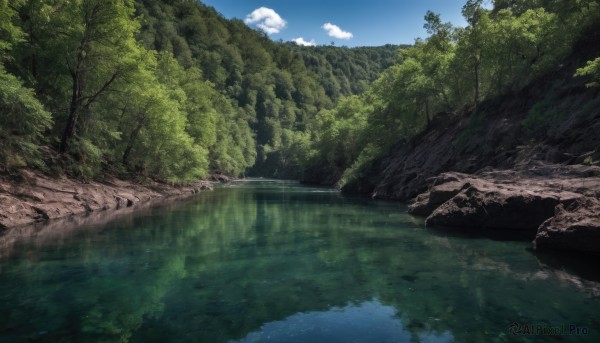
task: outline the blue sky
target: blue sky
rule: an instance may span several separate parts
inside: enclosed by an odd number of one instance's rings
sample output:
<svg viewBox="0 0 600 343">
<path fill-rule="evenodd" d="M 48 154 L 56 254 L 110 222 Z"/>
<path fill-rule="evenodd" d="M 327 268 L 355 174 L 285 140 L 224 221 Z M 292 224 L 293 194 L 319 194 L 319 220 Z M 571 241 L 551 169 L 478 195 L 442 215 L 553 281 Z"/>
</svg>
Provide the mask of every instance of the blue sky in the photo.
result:
<svg viewBox="0 0 600 343">
<path fill-rule="evenodd" d="M 412 44 L 415 38 L 428 36 L 423 28 L 423 17 L 428 9 L 441 14 L 443 22 L 449 21 L 458 26 L 464 26 L 465 22 L 461 15 L 461 8 L 466 0 L 200 0 L 213 7 L 227 18 L 246 19 L 249 14 L 262 7 L 273 10 L 273 12 L 264 9 L 256 12 L 247 22 L 249 26 L 255 28 L 262 23 L 265 30 L 270 32 L 270 39 L 288 41 L 301 37 L 308 42 L 313 40 L 318 45 L 328 44 L 332 41 L 339 46 L 376 46 L 388 43 L 397 44 Z M 331 23 L 327 27 L 329 31 L 323 28 L 325 23 Z M 329 36 L 330 30 L 335 37 Z"/>
</svg>

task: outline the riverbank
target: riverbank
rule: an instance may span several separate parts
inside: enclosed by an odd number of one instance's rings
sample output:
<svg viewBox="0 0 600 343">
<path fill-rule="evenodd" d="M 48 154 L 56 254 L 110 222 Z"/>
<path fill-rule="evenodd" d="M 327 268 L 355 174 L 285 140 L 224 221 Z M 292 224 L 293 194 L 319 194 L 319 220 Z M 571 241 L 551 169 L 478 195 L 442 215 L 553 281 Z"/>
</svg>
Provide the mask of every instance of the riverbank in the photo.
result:
<svg viewBox="0 0 600 343">
<path fill-rule="evenodd" d="M 473 174 L 450 172 L 429 179 L 429 189 L 415 198 L 409 208 L 409 213 L 427 217 L 426 225 L 439 227 L 482 228 L 505 230 L 516 230 L 535 233 L 534 246 L 538 249 L 558 249 L 600 254 L 600 167 L 577 165 L 570 166 L 537 164 L 521 170 L 488 170 Z"/>
<path fill-rule="evenodd" d="M 96 181 L 82 181 L 60 177 L 52 177 L 36 171 L 23 170 L 14 176 L 0 176 L 0 229 L 12 228 L 92 213 L 133 207 L 134 205 L 161 199 L 190 196 L 204 190 L 211 190 L 214 182 L 222 181 L 223 177 L 215 177 L 213 181 L 200 181 L 184 186 L 177 186 L 151 181 L 142 184 L 111 177 L 100 182 Z"/>
<path fill-rule="evenodd" d="M 408 140 L 400 140 L 382 156 L 365 164 L 361 171 L 342 187 L 344 193 L 368 196 L 376 199 L 415 202 L 411 209 L 411 213 L 427 217 L 428 226 L 470 228 L 475 231 L 482 227 L 497 230 L 518 230 L 530 233 L 537 249 L 561 249 L 590 253 L 600 253 L 600 134 L 600 87 L 589 87 L 583 78 L 573 77 L 577 70 L 589 60 L 598 56 L 598 29 L 575 44 L 573 51 L 557 68 L 539 77 L 520 89 L 481 101 L 476 108 L 466 107 L 449 112 L 438 113 L 421 132 Z"/>
</svg>

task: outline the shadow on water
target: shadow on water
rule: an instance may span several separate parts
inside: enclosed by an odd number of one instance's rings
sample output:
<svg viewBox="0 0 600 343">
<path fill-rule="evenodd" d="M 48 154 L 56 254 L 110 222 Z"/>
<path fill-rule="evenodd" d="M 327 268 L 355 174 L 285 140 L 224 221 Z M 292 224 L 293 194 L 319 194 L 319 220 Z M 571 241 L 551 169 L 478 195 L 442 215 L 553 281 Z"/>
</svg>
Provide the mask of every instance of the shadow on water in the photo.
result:
<svg viewBox="0 0 600 343">
<path fill-rule="evenodd" d="M 498 241 L 532 242 L 536 234 L 536 230 L 507 230 L 489 229 L 481 228 L 477 229 L 469 228 L 459 228 L 437 227 L 427 227 L 426 229 L 432 234 L 443 236 L 471 239 L 488 239 Z"/>
<path fill-rule="evenodd" d="M 575 254 L 565 251 L 541 252 L 535 252 L 535 255 L 540 263 L 550 269 L 560 269 L 568 272 L 583 279 L 596 282 L 600 282 L 600 273 L 598 273 L 598 264 L 589 262 L 598 260 L 598 256 L 594 256 L 581 254 Z"/>
<path fill-rule="evenodd" d="M 237 342 L 479 342 L 548 341 L 546 336 L 512 336 L 507 328 L 514 322 L 547 325 L 578 325 L 589 329 L 588 336 L 559 336 L 562 341 L 599 341 L 600 325 L 595 318 L 600 311 L 597 287 L 598 274 L 589 260 L 584 271 L 527 250 L 530 242 L 511 239 L 485 239 L 423 228 L 422 220 L 408 215 L 404 205 L 346 198 L 331 190 L 263 180 L 224 186 L 176 204 L 123 215 L 109 222 L 83 226 L 57 235 L 15 239 L 10 257 L 0 260 L 0 342 L 30 341 Z"/>
</svg>

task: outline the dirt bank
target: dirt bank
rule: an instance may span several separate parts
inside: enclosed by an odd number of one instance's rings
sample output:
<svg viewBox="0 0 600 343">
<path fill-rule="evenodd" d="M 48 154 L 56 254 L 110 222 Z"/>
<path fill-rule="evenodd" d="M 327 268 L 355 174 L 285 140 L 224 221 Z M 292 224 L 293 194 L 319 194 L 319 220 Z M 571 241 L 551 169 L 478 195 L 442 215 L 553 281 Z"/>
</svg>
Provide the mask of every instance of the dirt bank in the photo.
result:
<svg viewBox="0 0 600 343">
<path fill-rule="evenodd" d="M 189 196 L 212 188 L 212 182 L 202 181 L 184 186 L 175 186 L 154 182 L 149 182 L 142 185 L 131 181 L 126 181 L 115 178 L 108 178 L 101 182 L 91 181 L 87 182 L 64 178 L 57 178 L 48 176 L 36 171 L 22 170 L 16 176 L 0 176 L 0 229 L 5 229 L 97 212 L 131 207 L 137 204 L 164 198 Z"/>
</svg>

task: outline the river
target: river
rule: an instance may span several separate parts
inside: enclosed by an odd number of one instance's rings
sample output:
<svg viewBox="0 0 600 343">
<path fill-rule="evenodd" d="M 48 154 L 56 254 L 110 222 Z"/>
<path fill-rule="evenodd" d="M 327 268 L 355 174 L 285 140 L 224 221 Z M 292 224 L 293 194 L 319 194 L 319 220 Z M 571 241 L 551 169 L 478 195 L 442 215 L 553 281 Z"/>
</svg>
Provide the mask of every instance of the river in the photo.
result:
<svg viewBox="0 0 600 343">
<path fill-rule="evenodd" d="M 130 341 L 135 342 L 305 342 L 309 343 L 364 342 L 600 342 L 600 276 L 597 267 L 587 259 L 555 254 L 541 254 L 531 251 L 529 241 L 515 237 L 426 229 L 422 220 L 407 214 L 405 205 L 345 197 L 330 189 L 306 187 L 293 182 L 262 180 L 251 181 L 222 186 L 189 199 L 126 214 L 104 224 L 88 224 L 66 234 L 12 242 L 11 249 L 0 261 L 0 342 Z"/>
</svg>

